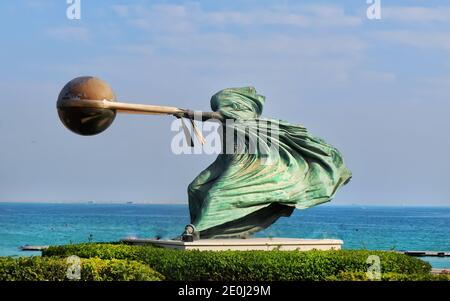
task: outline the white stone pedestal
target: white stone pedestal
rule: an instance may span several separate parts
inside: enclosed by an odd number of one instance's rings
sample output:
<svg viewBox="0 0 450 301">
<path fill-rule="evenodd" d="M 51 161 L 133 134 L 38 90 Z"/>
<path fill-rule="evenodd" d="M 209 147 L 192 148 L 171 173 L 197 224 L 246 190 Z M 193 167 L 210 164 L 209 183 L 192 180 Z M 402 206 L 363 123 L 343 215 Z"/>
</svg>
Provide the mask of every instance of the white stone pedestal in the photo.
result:
<svg viewBox="0 0 450 301">
<path fill-rule="evenodd" d="M 333 239 L 307 239 L 285 238 L 261 238 L 239 239 L 202 239 L 191 242 L 186 242 L 175 240 L 137 239 L 139 238 L 128 238 L 121 240 L 126 243 L 133 245 L 151 245 L 174 249 L 210 251 L 239 250 L 243 251 L 248 250 L 273 250 L 275 249 L 288 251 L 293 250 L 305 251 L 314 249 L 319 250 L 340 250 L 343 243 L 343 240 Z"/>
</svg>

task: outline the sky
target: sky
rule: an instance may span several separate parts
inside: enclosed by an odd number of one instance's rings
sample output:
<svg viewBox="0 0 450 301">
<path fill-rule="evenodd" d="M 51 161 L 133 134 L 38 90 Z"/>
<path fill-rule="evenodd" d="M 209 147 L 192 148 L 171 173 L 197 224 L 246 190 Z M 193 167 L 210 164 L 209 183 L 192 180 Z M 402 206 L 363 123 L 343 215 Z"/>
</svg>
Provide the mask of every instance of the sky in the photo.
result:
<svg viewBox="0 0 450 301">
<path fill-rule="evenodd" d="M 172 106 L 208 111 L 210 97 L 222 88 L 252 85 L 267 98 L 263 115 L 301 124 L 339 149 L 353 175 L 352 181 L 337 193 L 332 204 L 393 205 L 450 205 L 450 32 L 450 3 L 446 1 L 381 1 L 381 19 L 368 19 L 366 0 L 338 1 L 313 1 L 225 0 L 205 1 L 81 0 L 81 20 L 68 19 L 66 0 L 19 0 L 0 2 L 0 201 L 64 202 L 83 201 L 110 202 L 187 203 L 187 185 L 215 159 L 215 155 L 174 155 L 170 148 L 174 134 L 170 129 L 173 117 L 120 115 L 109 129 L 100 135 L 89 137 L 78 136 L 64 128 L 58 118 L 55 106 L 58 93 L 67 81 L 82 75 L 98 76 L 110 84 L 121 101 Z"/>
</svg>

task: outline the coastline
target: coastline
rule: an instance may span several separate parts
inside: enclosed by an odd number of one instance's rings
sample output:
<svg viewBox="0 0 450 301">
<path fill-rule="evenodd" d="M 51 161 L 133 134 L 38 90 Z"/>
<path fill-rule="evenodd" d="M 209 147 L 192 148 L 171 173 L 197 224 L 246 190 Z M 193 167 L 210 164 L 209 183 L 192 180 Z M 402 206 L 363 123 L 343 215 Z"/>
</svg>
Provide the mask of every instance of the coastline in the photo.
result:
<svg viewBox="0 0 450 301">
<path fill-rule="evenodd" d="M 164 239 L 171 238 L 181 233 L 185 225 L 189 223 L 189 212 L 187 204 L 168 204 L 54 203 L 0 203 L 0 255 L 22 256 L 26 255 L 17 248 L 26 245 L 61 245 L 94 241 L 104 242 L 116 241 L 129 236 L 144 238 L 160 237 Z M 344 241 L 343 249 L 351 250 L 360 249 L 376 250 L 441 251 L 450 251 L 450 208 L 436 207 L 399 207 L 326 205 L 303 210 L 296 210 L 290 218 L 282 218 L 269 228 L 254 237 L 283 237 L 321 239 L 340 239 Z M 449 267 L 450 264 L 442 263 L 439 259 L 432 264 L 435 268 Z"/>
</svg>

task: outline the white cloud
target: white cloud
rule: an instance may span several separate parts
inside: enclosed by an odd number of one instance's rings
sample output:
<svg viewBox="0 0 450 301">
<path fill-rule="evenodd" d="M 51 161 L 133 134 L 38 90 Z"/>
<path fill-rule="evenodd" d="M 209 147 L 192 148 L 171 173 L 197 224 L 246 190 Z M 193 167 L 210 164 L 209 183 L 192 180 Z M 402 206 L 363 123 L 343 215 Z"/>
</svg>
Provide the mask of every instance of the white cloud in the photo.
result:
<svg viewBox="0 0 450 301">
<path fill-rule="evenodd" d="M 352 27 L 361 25 L 362 21 L 362 15 L 355 16 L 346 14 L 343 8 L 341 7 L 329 5 L 312 5 L 304 8 L 305 13 L 311 13 L 310 20 L 310 26 L 336 27 Z"/>
<path fill-rule="evenodd" d="M 389 72 L 369 71 L 362 71 L 360 74 L 360 79 L 363 81 L 379 83 L 393 83 L 395 82 L 397 78 L 395 74 Z"/>
<path fill-rule="evenodd" d="M 111 8 L 120 17 L 128 18 L 131 24 L 143 29 L 165 28 L 170 32 L 174 28 L 178 31 L 183 28 L 191 30 L 195 28 L 214 26 L 278 26 L 301 27 L 307 28 L 316 27 L 341 27 L 356 26 L 360 25 L 362 20 L 360 16 L 353 16 L 346 14 L 342 8 L 336 6 L 314 5 L 294 7 L 271 7 L 249 11 L 238 11 L 234 10 L 218 11 L 204 11 L 198 3 L 192 3 L 188 5 L 169 5 L 171 4 L 146 6 L 140 5 L 115 5 Z"/>
<path fill-rule="evenodd" d="M 224 11 L 205 13 L 201 14 L 204 22 L 214 25 L 227 25 L 250 26 L 285 26 L 306 28 L 317 27 L 326 27 L 335 26 L 339 27 L 358 26 L 361 22 L 361 18 L 346 15 L 343 10 L 335 7 L 315 6 L 297 10 L 283 9 L 276 9 L 260 10 L 252 12 Z"/>
<path fill-rule="evenodd" d="M 380 32 L 376 34 L 382 39 L 391 43 L 395 43 L 425 49 L 437 49 L 441 50 L 450 51 L 450 33 L 442 32 L 432 32 L 408 30 L 397 30 L 393 31 Z"/>
<path fill-rule="evenodd" d="M 136 44 L 134 45 L 119 45 L 114 48 L 118 50 L 119 51 L 133 54 L 142 55 L 148 55 L 153 54 L 154 50 L 154 46 L 149 44 Z"/>
<path fill-rule="evenodd" d="M 383 7 L 383 19 L 398 22 L 406 22 L 411 23 L 415 22 L 434 23 L 450 23 L 450 6 L 436 7 L 408 7 L 392 6 L 390 7 Z"/>
<path fill-rule="evenodd" d="M 145 55 L 138 69 L 130 68 L 136 71 L 141 69 L 154 70 L 165 68 L 164 65 L 177 66 L 178 74 L 189 73 L 188 70 L 226 77 L 239 73 L 242 79 L 235 77 L 236 82 L 245 82 L 253 78 L 255 82 L 273 74 L 284 80 L 302 80 L 304 85 L 325 81 L 333 85 L 339 85 L 351 83 L 356 67 L 360 62 L 367 44 L 359 37 L 349 34 L 339 34 L 333 31 L 341 26 L 358 26 L 361 21 L 359 17 L 349 15 L 341 8 L 336 6 L 315 5 L 292 7 L 276 7 L 260 8 L 250 11 L 223 10 L 206 11 L 197 2 L 184 5 L 128 5 L 114 6 L 113 10 L 130 26 L 144 30 L 139 41 L 122 44 L 114 49 Z M 317 35 L 308 29 L 321 29 L 331 27 L 328 32 Z M 261 30 L 267 26 L 274 27 L 274 30 Z M 140 60 L 139 56 L 132 59 Z"/>
<path fill-rule="evenodd" d="M 149 7 L 141 5 L 113 5 L 112 9 L 120 18 L 125 18 L 128 24 L 140 29 L 150 32 L 164 32 L 180 34 L 186 32 L 190 32 L 194 30 L 194 23 L 191 16 L 188 12 L 188 8 L 181 5 L 153 5 Z"/>
<path fill-rule="evenodd" d="M 447 29 L 450 19 L 450 6 L 431 7 L 409 6 L 389 6 L 383 8 L 383 20 L 392 22 L 395 26 L 394 30 L 374 33 L 376 37 L 380 38 L 385 42 L 413 47 L 425 50 L 439 50 L 450 51 L 450 35 Z"/>
<path fill-rule="evenodd" d="M 329 34 L 318 36 L 307 34 L 298 34 L 276 33 L 261 35 L 253 35 L 243 37 L 228 33 L 196 33 L 182 36 L 174 35 L 170 35 L 158 38 L 158 42 L 164 47 L 175 49 L 180 53 L 189 54 L 199 54 L 205 60 L 204 54 L 208 54 L 208 56 L 221 55 L 229 55 L 235 57 L 247 57 L 251 60 L 256 60 L 256 57 L 267 56 L 268 58 L 273 57 L 283 57 L 287 59 L 294 57 L 315 58 L 342 56 L 355 57 L 363 51 L 366 47 L 364 42 L 358 38 L 351 35 L 333 34 Z"/>
<path fill-rule="evenodd" d="M 72 41 L 79 42 L 87 42 L 90 38 L 90 34 L 87 28 L 83 27 L 69 26 L 63 26 L 65 27 L 61 27 L 49 28 L 45 30 L 46 34 L 51 37 L 62 41 L 68 42 Z"/>
<path fill-rule="evenodd" d="M 129 6 L 127 5 L 112 5 L 112 10 L 120 17 L 128 17 L 130 12 Z"/>
<path fill-rule="evenodd" d="M 433 77 L 424 79 L 427 83 L 435 87 L 450 89 L 450 76 L 442 76 L 440 77 Z"/>
</svg>

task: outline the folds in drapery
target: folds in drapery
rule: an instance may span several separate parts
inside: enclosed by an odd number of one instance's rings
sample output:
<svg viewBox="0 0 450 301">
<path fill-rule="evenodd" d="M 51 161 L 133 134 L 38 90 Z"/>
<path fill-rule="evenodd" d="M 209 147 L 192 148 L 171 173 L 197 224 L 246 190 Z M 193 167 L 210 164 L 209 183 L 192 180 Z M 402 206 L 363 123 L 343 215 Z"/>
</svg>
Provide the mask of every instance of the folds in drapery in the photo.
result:
<svg viewBox="0 0 450 301">
<path fill-rule="evenodd" d="M 214 95 L 211 100 L 212 109 L 221 113 L 224 117 L 234 122 L 222 124 L 225 133 L 223 137 L 223 152 L 230 142 L 226 134 L 230 132 L 241 133 L 240 138 L 245 137 L 244 142 L 234 137 L 232 142 L 235 152 L 220 154 L 214 162 L 197 176 L 188 188 L 191 222 L 200 233 L 200 238 L 242 237 L 268 227 L 281 216 L 289 216 L 294 208 L 305 209 L 331 200 L 338 189 L 349 181 L 351 174 L 344 164 L 342 156 L 338 150 L 321 139 L 311 135 L 304 127 L 273 119 L 260 118 L 265 100 L 253 87 L 225 89 Z"/>
</svg>

